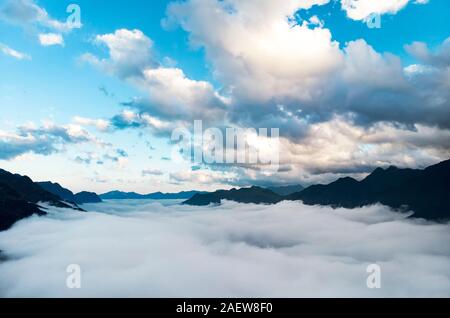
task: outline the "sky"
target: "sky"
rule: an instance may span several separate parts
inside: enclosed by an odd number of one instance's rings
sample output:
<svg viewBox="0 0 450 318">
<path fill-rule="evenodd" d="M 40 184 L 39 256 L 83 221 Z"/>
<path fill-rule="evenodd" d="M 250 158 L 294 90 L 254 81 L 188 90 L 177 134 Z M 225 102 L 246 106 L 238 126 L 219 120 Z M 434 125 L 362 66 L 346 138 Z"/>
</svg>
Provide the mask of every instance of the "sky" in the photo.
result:
<svg viewBox="0 0 450 318">
<path fill-rule="evenodd" d="M 347 174 L 360 179 L 377 167 L 391 166 L 421 168 L 450 158 L 450 27 L 447 17 L 450 5 L 446 0 L 285 0 L 281 1 L 265 0 L 105 1 L 0 0 L 0 168 L 30 176 L 33 180 L 58 182 L 74 191 L 88 190 L 103 193 L 111 190 L 134 191 L 145 193 L 157 191 L 206 190 L 254 185 L 301 184 L 305 185 L 332 181 Z M 279 165 L 276 171 L 261 163 L 233 164 L 194 162 L 186 152 L 182 160 L 174 160 L 172 134 L 177 128 L 192 131 L 195 120 L 202 120 L 204 128 L 279 129 L 279 147 L 271 147 L 264 135 L 254 136 L 252 145 L 260 151 L 276 153 Z"/>
</svg>

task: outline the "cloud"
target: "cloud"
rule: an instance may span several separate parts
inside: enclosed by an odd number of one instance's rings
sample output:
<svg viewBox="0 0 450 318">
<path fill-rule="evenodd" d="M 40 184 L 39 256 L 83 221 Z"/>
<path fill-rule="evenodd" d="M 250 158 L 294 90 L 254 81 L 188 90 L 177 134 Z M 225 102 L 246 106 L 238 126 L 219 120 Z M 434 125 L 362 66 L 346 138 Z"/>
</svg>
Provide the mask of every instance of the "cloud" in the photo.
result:
<svg viewBox="0 0 450 318">
<path fill-rule="evenodd" d="M 299 24 L 289 19 L 294 13 L 315 4 L 324 4 L 329 1 L 318 2 L 286 1 L 280 6 L 267 2 L 249 2 L 205 0 L 190 0 L 170 3 L 164 25 L 179 25 L 188 33 L 191 45 L 205 50 L 207 59 L 213 67 L 213 73 L 223 86 L 222 91 L 228 92 L 230 103 L 227 108 L 227 118 L 232 122 L 247 127 L 262 127 L 269 124 L 281 129 L 282 133 L 293 140 L 299 140 L 304 136 L 309 123 L 328 120 L 337 114 L 353 114 L 358 120 L 358 124 L 367 126 L 377 122 L 388 121 L 409 125 L 417 123 L 448 128 L 448 77 L 445 69 L 441 69 L 439 79 L 424 73 L 420 81 L 406 75 L 400 58 L 388 53 L 382 55 L 361 39 L 342 44 L 334 40 L 331 31 L 316 22 L 303 22 Z M 381 11 L 391 12 L 393 7 L 400 8 L 409 1 L 369 1 L 375 5 L 385 6 Z M 439 81 L 443 83 L 434 92 L 429 89 Z M 365 8 L 366 1 L 359 1 L 357 5 Z M 439 56 L 446 56 L 444 47 Z"/>
<path fill-rule="evenodd" d="M 432 52 L 429 48 L 426 43 L 422 42 L 414 42 L 409 45 L 405 45 L 406 51 L 418 60 L 424 64 L 436 67 L 450 67 L 450 36 L 437 48 L 436 52 Z"/>
<path fill-rule="evenodd" d="M 211 84 L 205 81 L 197 81 L 187 78 L 182 70 L 177 68 L 164 68 L 160 67 L 155 69 L 144 69 L 144 88 L 148 91 L 150 98 L 149 103 L 137 104 L 133 106 L 138 106 L 140 110 L 146 112 L 163 119 L 181 119 L 194 121 L 197 118 L 201 118 L 211 121 L 216 118 L 224 116 L 227 100 L 226 98 L 219 95 Z"/>
<path fill-rule="evenodd" d="M 244 205 L 228 202 L 221 206 L 201 208 L 145 202 L 107 202 L 86 207 L 92 212 L 83 213 L 53 209 L 49 216 L 29 218 L 19 223 L 9 231 L 0 233 L 0 248 L 7 260 L 0 263 L 0 296 L 6 297 L 258 297 L 448 297 L 450 293 L 450 249 L 447 243 L 450 239 L 449 224 L 436 224 L 407 219 L 405 215 L 394 213 L 384 206 L 374 206 L 351 210 L 304 206 L 298 202 L 285 202 L 271 206 Z M 381 266 L 382 288 L 375 290 L 366 288 L 367 266 L 375 263 Z M 81 289 L 68 289 L 65 284 L 68 275 L 65 269 L 71 264 L 81 265 Z"/>
<path fill-rule="evenodd" d="M 108 47 L 108 57 L 103 59 L 88 53 L 84 58 L 139 89 L 142 95 L 124 104 L 127 109 L 108 120 L 112 129 L 148 129 L 157 136 L 167 137 L 176 128 L 192 128 L 193 120 L 202 119 L 208 127 L 279 128 L 283 146 L 281 153 L 281 170 L 276 178 L 281 182 L 297 182 L 306 178 L 309 182 L 330 181 L 343 174 L 350 172 L 359 178 L 375 167 L 389 162 L 403 166 L 420 166 L 448 159 L 449 149 L 443 138 L 437 138 L 427 146 L 419 147 L 419 132 L 432 131 L 433 136 L 446 136 L 450 127 L 450 77 L 446 64 L 447 40 L 435 52 L 422 44 L 406 49 L 419 59 L 420 64 L 405 66 L 400 57 L 387 53 L 379 53 L 362 38 L 342 44 L 334 40 L 332 32 L 321 23 L 318 17 L 300 23 L 293 18 L 295 12 L 330 2 L 289 0 L 281 4 L 270 1 L 244 1 L 188 0 L 169 4 L 163 24 L 167 29 L 179 26 L 188 33 L 190 46 L 203 50 L 217 87 L 208 81 L 189 78 L 180 67 L 168 66 L 154 58 L 157 54 L 153 52 L 152 41 L 139 30 L 121 30 L 97 36 L 97 41 Z M 224 168 L 240 176 L 229 181 L 243 183 L 267 181 L 276 177 L 258 166 L 238 166 Z M 409 137 L 409 139 L 386 137 L 391 142 L 365 143 L 363 136 L 375 133 L 381 135 L 390 133 Z M 398 12 L 407 2 L 380 1 L 379 12 L 388 13 Z M 174 176 L 174 181 L 192 178 L 196 176 Z M 358 10 L 364 11 L 365 1 L 360 1 Z"/>
<path fill-rule="evenodd" d="M 365 20 L 369 18 L 372 14 L 395 14 L 405 7 L 408 3 L 412 2 L 415 4 L 424 4 L 428 3 L 428 0 L 413 0 L 415 1 L 407 0 L 379 0 L 375 1 L 369 0 L 341 0 L 341 5 L 343 10 L 346 11 L 348 17 L 354 20 Z"/>
<path fill-rule="evenodd" d="M 164 172 L 159 169 L 146 169 L 141 171 L 143 172 L 141 173 L 143 177 L 150 176 L 160 176 L 164 175 Z"/>
<path fill-rule="evenodd" d="M 95 119 L 77 116 L 73 117 L 73 122 L 78 125 L 83 126 L 92 126 L 99 130 L 104 132 L 109 130 L 111 125 L 109 121 L 102 119 Z"/>
<path fill-rule="evenodd" d="M 0 50 L 3 54 L 14 58 L 20 60 L 31 60 L 31 56 L 27 54 L 20 52 L 6 45 L 7 44 L 0 43 Z"/>
<path fill-rule="evenodd" d="M 201 117 L 210 119 L 224 117 L 224 109 L 228 103 L 227 99 L 219 94 L 209 82 L 193 80 L 187 77 L 181 69 L 173 67 L 162 67 L 163 63 L 156 61 L 152 51 L 153 41 L 140 30 L 119 29 L 113 33 L 96 36 L 96 42 L 107 46 L 109 57 L 103 59 L 90 53 L 82 55 L 81 60 L 98 67 L 109 74 L 114 75 L 130 82 L 148 96 L 134 100 L 129 105 L 153 118 L 157 117 L 159 121 L 181 119 L 189 121 Z"/>
<path fill-rule="evenodd" d="M 88 143 L 100 146 L 105 146 L 106 144 L 85 130 L 80 126 L 72 124 L 63 126 L 59 126 L 51 122 L 45 122 L 42 126 L 38 127 L 32 124 L 18 127 L 17 132 L 12 133 L 0 131 L 0 160 L 10 160 L 27 153 L 33 153 L 43 155 L 48 155 L 62 151 L 65 145 Z"/>
<path fill-rule="evenodd" d="M 63 38 L 62 33 L 66 33 L 71 31 L 74 27 L 68 22 L 62 22 L 51 17 L 45 9 L 37 5 L 35 1 L 31 0 L 6 0 L 0 7 L 0 20 L 15 26 L 21 27 L 28 32 L 38 35 L 41 45 L 46 46 L 58 44 L 63 45 Z M 55 33 L 48 33 L 49 30 Z"/>
<path fill-rule="evenodd" d="M 169 177 L 172 183 L 180 185 L 199 185 L 203 187 L 211 188 L 218 187 L 222 187 L 228 185 L 233 185 L 237 183 L 240 175 L 236 174 L 236 169 L 233 167 L 230 169 L 223 167 L 216 169 L 209 167 L 202 169 L 200 167 L 197 169 L 187 169 L 175 172 L 170 173 Z"/>
<path fill-rule="evenodd" d="M 143 69 L 149 66 L 154 65 L 152 49 L 153 41 L 149 38 L 141 31 L 136 29 L 132 30 L 122 29 L 118 29 L 114 33 L 95 36 L 95 42 L 100 45 L 104 45 L 108 48 L 109 56 L 106 58 L 100 58 L 90 53 L 85 54 L 80 58 L 84 61 L 94 65 L 106 72 L 110 74 L 116 75 L 124 79 L 142 76 Z"/>
<path fill-rule="evenodd" d="M 61 34 L 49 33 L 45 33 L 47 34 L 39 34 L 39 40 L 41 45 L 44 46 L 50 46 L 57 45 L 64 46 L 64 40 Z"/>
<path fill-rule="evenodd" d="M 40 7 L 32 0 L 7 0 L 0 8 L 0 18 L 6 22 L 26 28 L 32 26 L 37 26 L 62 32 L 66 32 L 71 29 L 70 25 L 65 22 L 61 22 L 50 17 L 50 16 L 44 8 Z"/>
<path fill-rule="evenodd" d="M 292 25 L 287 19 L 299 9 L 308 8 L 316 3 L 329 1 L 285 1 L 281 4 L 270 1 L 224 1 L 197 0 L 197 1 L 172 2 L 167 9 L 167 18 L 165 23 L 178 24 L 189 33 L 191 45 L 205 49 L 207 57 L 214 67 L 214 73 L 222 84 L 226 85 L 233 95 L 244 103 L 259 103 L 251 108 L 259 107 L 267 101 L 292 98 L 307 100 L 318 98 L 313 92 L 319 80 L 340 66 L 343 57 L 337 42 L 332 40 L 331 33 L 328 29 L 317 27 L 311 29 L 306 21 L 301 25 Z"/>
</svg>

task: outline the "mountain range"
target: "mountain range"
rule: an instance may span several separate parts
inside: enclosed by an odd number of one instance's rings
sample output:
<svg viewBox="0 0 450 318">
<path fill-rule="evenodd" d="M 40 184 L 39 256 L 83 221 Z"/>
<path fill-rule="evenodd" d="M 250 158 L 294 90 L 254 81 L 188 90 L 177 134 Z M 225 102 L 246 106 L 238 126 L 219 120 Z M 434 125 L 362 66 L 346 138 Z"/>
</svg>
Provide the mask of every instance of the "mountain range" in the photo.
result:
<svg viewBox="0 0 450 318">
<path fill-rule="evenodd" d="M 78 204 L 93 203 L 97 203 L 102 202 L 101 198 L 97 194 L 92 192 L 88 192 L 84 191 L 79 193 L 74 194 L 73 192 L 61 186 L 60 184 L 47 181 L 48 182 L 39 182 L 35 183 L 40 186 L 45 190 L 57 196 L 66 201 L 71 202 Z"/>
<path fill-rule="evenodd" d="M 342 178 L 328 185 L 314 185 L 298 193 L 290 195 L 285 199 L 292 200 L 300 200 L 309 205 L 329 205 L 335 207 L 354 208 L 379 203 L 395 209 L 406 209 L 414 211 L 414 216 L 431 220 L 444 219 L 450 218 L 450 160 L 431 166 L 423 170 L 407 169 L 400 169 L 392 166 L 387 169 L 378 168 L 361 182 L 351 178 Z"/>
<path fill-rule="evenodd" d="M 175 193 L 165 193 L 159 192 L 147 194 L 141 194 L 133 192 L 129 192 L 113 191 L 100 195 L 100 198 L 106 200 L 115 200 L 134 199 L 138 200 L 142 199 L 165 200 L 177 199 L 178 200 L 185 200 L 190 198 L 197 194 L 203 194 L 207 192 L 196 191 L 194 190 L 192 191 L 186 191 Z"/>
<path fill-rule="evenodd" d="M 300 201 L 308 205 L 326 205 L 334 207 L 353 208 L 379 203 L 398 210 L 410 210 L 414 212 L 414 216 L 430 220 L 443 220 L 450 219 L 450 159 L 435 165 L 431 166 L 423 170 L 411 169 L 400 169 L 392 166 L 386 169 L 378 168 L 361 182 L 347 176 L 327 185 L 313 185 L 299 192 L 287 195 L 280 195 L 268 189 L 253 187 L 239 190 L 233 189 L 229 191 L 222 190 L 206 194 L 197 194 L 183 204 L 202 206 L 220 203 L 221 200 L 228 200 L 241 203 L 272 204 L 285 200 Z"/>
<path fill-rule="evenodd" d="M 106 199 L 187 199 L 183 204 L 198 206 L 206 206 L 212 204 L 220 204 L 222 200 L 227 200 L 241 203 L 274 204 L 285 200 L 300 201 L 307 205 L 327 205 L 336 208 L 353 208 L 380 203 L 397 210 L 407 210 L 415 212 L 413 216 L 430 220 L 450 220 L 450 159 L 422 170 L 391 167 L 386 169 L 378 168 L 361 181 L 346 177 L 326 185 L 314 185 L 304 189 L 300 186 L 292 186 L 273 188 L 254 187 L 210 192 L 189 191 L 176 193 L 164 193 L 158 192 L 145 195 L 115 191 L 98 196 L 91 192 L 82 192 L 75 194 L 56 183 L 46 182 L 35 183 L 29 177 L 16 174 L 0 169 L 0 231 L 8 229 L 16 222 L 33 214 L 46 215 L 46 209 L 39 203 L 43 202 L 56 207 L 67 208 L 83 211 L 77 204 L 101 202 L 101 198 Z M 292 192 L 301 189 L 297 192 Z"/>
</svg>

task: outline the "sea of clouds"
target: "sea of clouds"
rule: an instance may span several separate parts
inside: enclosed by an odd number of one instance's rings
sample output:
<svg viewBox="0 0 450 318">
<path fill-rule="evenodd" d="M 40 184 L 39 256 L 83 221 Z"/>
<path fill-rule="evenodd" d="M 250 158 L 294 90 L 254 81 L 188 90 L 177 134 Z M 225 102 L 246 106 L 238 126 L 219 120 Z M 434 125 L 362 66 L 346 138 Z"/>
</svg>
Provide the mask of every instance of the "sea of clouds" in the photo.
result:
<svg viewBox="0 0 450 318">
<path fill-rule="evenodd" d="M 419 297 L 450 297 L 450 225 L 408 219 L 406 215 L 393 212 L 380 205 L 351 210 L 306 206 L 297 202 L 283 202 L 273 206 L 247 205 L 228 202 L 216 207 L 200 207 L 181 206 L 172 201 L 163 203 L 152 201 L 110 201 L 84 207 L 91 212 L 85 213 L 54 209 L 46 217 L 34 217 L 21 221 L 8 231 L 0 233 L 0 297 L 7 297 Z M 66 284 L 67 268 L 71 263 L 81 266 L 81 289 L 69 289 Z M 367 266 L 375 263 L 381 266 L 381 289 L 367 288 Z"/>
</svg>

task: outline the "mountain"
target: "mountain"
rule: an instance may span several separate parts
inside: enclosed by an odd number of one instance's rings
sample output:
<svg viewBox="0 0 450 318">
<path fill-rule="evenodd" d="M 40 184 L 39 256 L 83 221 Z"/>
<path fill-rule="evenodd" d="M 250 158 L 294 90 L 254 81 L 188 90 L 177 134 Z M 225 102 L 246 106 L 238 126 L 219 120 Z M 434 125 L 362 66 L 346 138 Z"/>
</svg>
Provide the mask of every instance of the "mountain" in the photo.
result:
<svg viewBox="0 0 450 318">
<path fill-rule="evenodd" d="M 83 191 L 84 192 L 82 192 L 75 194 L 75 201 L 77 204 L 94 203 L 98 203 L 102 202 L 102 200 L 96 193 Z"/>
<path fill-rule="evenodd" d="M 73 202 L 75 202 L 75 196 L 73 192 L 61 186 L 60 184 L 47 181 L 48 182 L 36 182 L 36 185 L 37 184 L 45 190 L 58 196 L 62 199 L 66 201 Z"/>
<path fill-rule="evenodd" d="M 78 204 L 93 203 L 97 203 L 102 202 L 101 198 L 95 193 L 91 192 L 87 192 L 85 191 L 75 194 L 71 191 L 61 186 L 60 184 L 47 181 L 48 182 L 37 182 L 37 184 L 45 190 L 53 194 L 58 196 L 62 199 L 66 201 L 71 202 Z"/>
<path fill-rule="evenodd" d="M 377 203 L 383 204 L 396 209 L 408 209 L 414 211 L 414 217 L 424 218 L 430 220 L 439 220 L 450 219 L 450 159 L 422 170 L 392 168 L 384 169 L 378 168 L 361 182 L 351 178 L 344 178 L 327 185 L 314 185 L 298 193 L 285 197 L 289 200 L 300 200 L 309 205 L 330 205 L 334 207 L 354 208 Z"/>
<path fill-rule="evenodd" d="M 423 170 L 411 169 L 400 169 L 392 166 L 386 169 L 378 168 L 371 174 L 361 181 L 348 177 L 339 179 L 327 185 L 313 185 L 299 192 L 287 195 L 281 195 L 276 193 L 288 189 L 273 189 L 273 191 L 256 187 L 242 189 L 222 190 L 213 193 L 197 194 L 183 204 L 205 206 L 211 204 L 219 204 L 223 199 L 243 203 L 259 203 L 270 204 L 279 202 L 283 200 L 299 200 L 308 205 L 328 205 L 333 207 L 354 208 L 380 203 L 397 210 L 409 210 L 414 212 L 414 217 L 423 218 L 429 220 L 450 220 L 450 159 L 435 165 L 431 166 Z"/>
<path fill-rule="evenodd" d="M 100 194 L 100 198 L 104 200 L 116 200 L 135 199 L 144 199 L 144 195 L 133 192 L 127 192 L 115 191 L 111 191 L 111 192 Z"/>
<path fill-rule="evenodd" d="M 29 177 L 13 174 L 7 171 L 0 169 L 0 231 L 8 229 L 16 222 L 33 214 L 42 215 L 46 214 L 45 209 L 38 205 L 39 202 L 45 202 L 53 206 L 65 208 L 71 208 L 81 210 L 76 206 L 62 201 L 60 197 L 45 190 L 41 187 L 33 182 Z"/>
<path fill-rule="evenodd" d="M 279 195 L 284 196 L 285 196 L 302 191 L 304 188 L 303 186 L 299 185 L 292 185 L 290 186 L 271 187 L 266 188 L 269 190 Z"/>
<path fill-rule="evenodd" d="M 206 206 L 212 204 L 220 204 L 222 200 L 227 200 L 242 203 L 267 204 L 273 204 L 281 201 L 283 197 L 267 189 L 262 188 L 258 187 L 250 187 L 252 188 L 247 188 L 227 190 L 221 190 L 211 193 L 197 194 L 188 200 L 182 203 L 187 205 L 202 206 Z"/>
<path fill-rule="evenodd" d="M 176 193 L 165 193 L 159 192 L 147 194 L 144 195 L 133 192 L 112 191 L 104 194 L 100 195 L 100 198 L 106 200 L 113 200 L 136 199 L 152 199 L 156 200 L 177 199 L 181 199 L 185 200 L 190 198 L 199 193 L 204 193 L 206 192 L 194 191 L 187 191 Z"/>
</svg>

